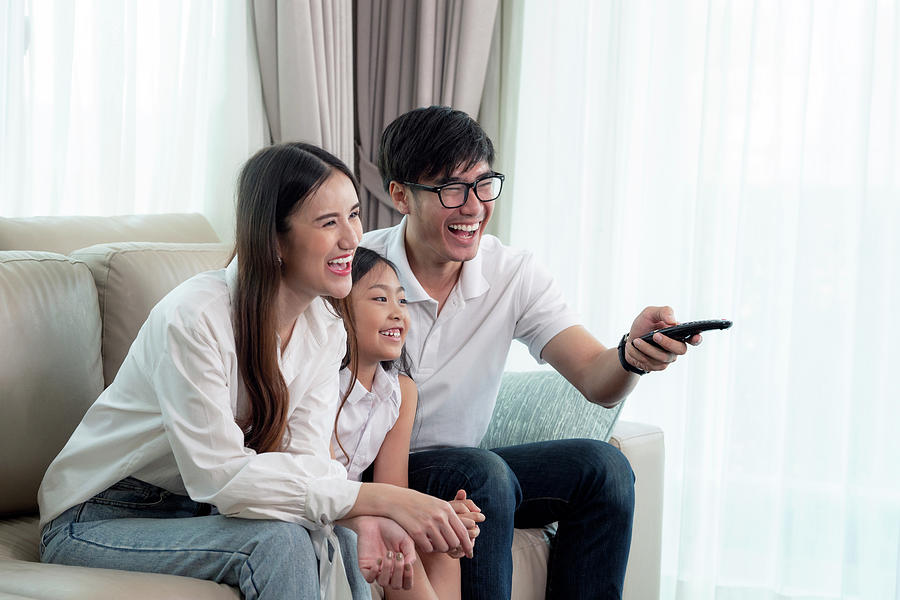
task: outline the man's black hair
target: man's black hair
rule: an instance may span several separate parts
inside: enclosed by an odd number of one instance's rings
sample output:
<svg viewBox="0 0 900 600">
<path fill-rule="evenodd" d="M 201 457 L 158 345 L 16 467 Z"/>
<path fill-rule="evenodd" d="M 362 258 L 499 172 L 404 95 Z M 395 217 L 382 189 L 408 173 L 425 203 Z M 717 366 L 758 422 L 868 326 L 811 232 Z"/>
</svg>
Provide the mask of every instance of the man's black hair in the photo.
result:
<svg viewBox="0 0 900 600">
<path fill-rule="evenodd" d="M 467 170 L 482 160 L 492 166 L 494 159 L 494 148 L 490 139 L 478 123 L 464 112 L 444 106 L 431 106 L 412 110 L 400 116 L 387 126 L 382 135 L 377 164 L 386 192 L 391 181 L 418 183 L 422 181 L 449 177 L 451 173 L 460 168 Z"/>
</svg>

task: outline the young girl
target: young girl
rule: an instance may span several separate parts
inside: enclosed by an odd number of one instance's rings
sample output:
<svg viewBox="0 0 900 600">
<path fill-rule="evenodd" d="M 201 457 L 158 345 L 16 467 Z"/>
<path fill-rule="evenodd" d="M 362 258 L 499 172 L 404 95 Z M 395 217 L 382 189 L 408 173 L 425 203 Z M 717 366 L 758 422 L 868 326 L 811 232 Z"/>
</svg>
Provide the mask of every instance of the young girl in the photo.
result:
<svg viewBox="0 0 900 600">
<path fill-rule="evenodd" d="M 353 286 L 347 301 L 339 306 L 348 332 L 347 351 L 343 360 L 340 381 L 342 397 L 332 442 L 332 454 L 347 467 L 349 480 L 367 480 L 404 487 L 408 485 L 408 460 L 410 436 L 417 405 L 416 386 L 408 375 L 404 344 L 409 324 L 404 290 L 399 281 L 395 266 L 379 254 L 364 248 L 358 248 L 354 256 L 351 275 Z M 421 562 L 414 565 L 416 585 L 409 591 L 386 589 L 388 599 L 459 599 L 460 593 L 459 551 L 420 553 Z M 466 525 L 472 538 L 478 535 L 478 523 L 485 518 L 461 489 L 451 503 Z"/>
<path fill-rule="evenodd" d="M 329 448 L 338 401 L 338 369 L 347 346 L 344 326 L 322 297 L 344 298 L 351 291 L 350 264 L 362 233 L 356 182 L 350 170 L 337 158 L 313 145 L 294 143 L 263 148 L 244 165 L 238 184 L 235 257 L 226 269 L 199 274 L 174 289 L 150 312 L 113 383 L 100 395 L 46 473 L 39 491 L 42 561 L 199 577 L 234 586 L 248 599 L 369 598 L 368 580 L 398 588 L 411 587 L 416 546 L 442 550 L 462 544 L 470 556 L 472 547 L 466 527 L 448 502 L 395 486 L 348 481 L 345 469 L 331 457 Z"/>
</svg>

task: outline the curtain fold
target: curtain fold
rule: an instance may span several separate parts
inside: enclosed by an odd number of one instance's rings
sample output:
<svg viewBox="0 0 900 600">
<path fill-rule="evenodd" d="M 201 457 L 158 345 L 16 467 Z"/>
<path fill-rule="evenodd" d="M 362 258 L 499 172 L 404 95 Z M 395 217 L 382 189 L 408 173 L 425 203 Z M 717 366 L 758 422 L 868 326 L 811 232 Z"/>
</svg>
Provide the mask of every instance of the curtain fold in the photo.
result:
<svg viewBox="0 0 900 600">
<path fill-rule="evenodd" d="M 274 143 L 285 141 L 305 141 L 319 145 L 352 166 L 354 157 L 353 138 L 352 17 L 351 0 L 253 0 L 254 26 L 266 115 L 269 127 L 270 140 Z"/>
<path fill-rule="evenodd" d="M 663 599 L 767 599 L 896 598 L 900 571 L 900 438 L 894 431 L 900 412 L 893 381 L 900 320 L 896 314 L 900 283 L 900 91 L 900 1 L 880 0 L 802 2 L 690 0 L 661 4 L 647 0 L 562 2 L 533 1 L 523 5 L 522 77 L 517 91 L 515 178 L 518 182 L 511 219 L 511 243 L 529 248 L 550 268 L 591 331 L 612 346 L 644 305 L 672 304 L 680 320 L 725 317 L 735 321 L 732 330 L 704 334 L 704 343 L 662 373 L 646 375 L 627 401 L 622 417 L 661 425 L 667 436 L 662 569 Z M 508 367 L 518 371 L 534 362 L 515 348 Z"/>
<path fill-rule="evenodd" d="M 392 225 L 400 220 L 383 188 L 375 162 L 381 134 L 385 126 L 402 113 L 417 107 L 441 104 L 463 110 L 477 119 L 483 91 L 498 4 L 498 0 L 357 0 L 356 5 L 356 94 L 358 170 L 362 187 L 361 198 L 366 230 Z"/>
</svg>

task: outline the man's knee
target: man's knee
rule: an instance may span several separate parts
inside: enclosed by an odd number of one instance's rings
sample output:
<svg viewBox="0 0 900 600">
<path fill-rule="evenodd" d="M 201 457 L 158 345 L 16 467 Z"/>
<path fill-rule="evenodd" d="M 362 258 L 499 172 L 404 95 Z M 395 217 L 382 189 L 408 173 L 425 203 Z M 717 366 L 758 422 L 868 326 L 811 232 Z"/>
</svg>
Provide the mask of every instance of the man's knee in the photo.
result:
<svg viewBox="0 0 900 600">
<path fill-rule="evenodd" d="M 634 502 L 634 487 L 635 477 L 630 463 L 620 450 L 609 444 L 598 440 L 583 439 L 570 441 L 577 447 L 572 449 L 573 456 L 580 456 L 584 477 L 588 484 L 593 483 L 594 490 L 591 494 L 609 510 L 620 510 L 627 513 L 633 512 Z"/>
<path fill-rule="evenodd" d="M 429 493 L 435 493 L 438 489 L 446 501 L 452 499 L 458 489 L 462 489 L 484 510 L 486 506 L 507 506 L 513 511 L 521 501 L 521 488 L 514 474 L 504 460 L 494 452 L 476 448 L 455 448 L 419 453 L 415 461 L 410 460 L 410 484 Z"/>
</svg>

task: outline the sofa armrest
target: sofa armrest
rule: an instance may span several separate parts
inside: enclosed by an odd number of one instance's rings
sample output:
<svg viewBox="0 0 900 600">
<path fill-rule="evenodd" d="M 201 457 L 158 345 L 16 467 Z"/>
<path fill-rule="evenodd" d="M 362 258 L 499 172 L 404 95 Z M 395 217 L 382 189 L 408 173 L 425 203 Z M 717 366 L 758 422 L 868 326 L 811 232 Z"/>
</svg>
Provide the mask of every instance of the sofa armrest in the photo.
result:
<svg viewBox="0 0 900 600">
<path fill-rule="evenodd" d="M 618 421 L 613 430 L 610 443 L 619 448 L 630 462 L 635 475 L 635 509 L 631 548 L 625 581 L 623 598 L 627 600 L 659 598 L 660 583 L 663 496 L 664 442 L 663 431 L 658 427 L 641 423 Z"/>
</svg>

